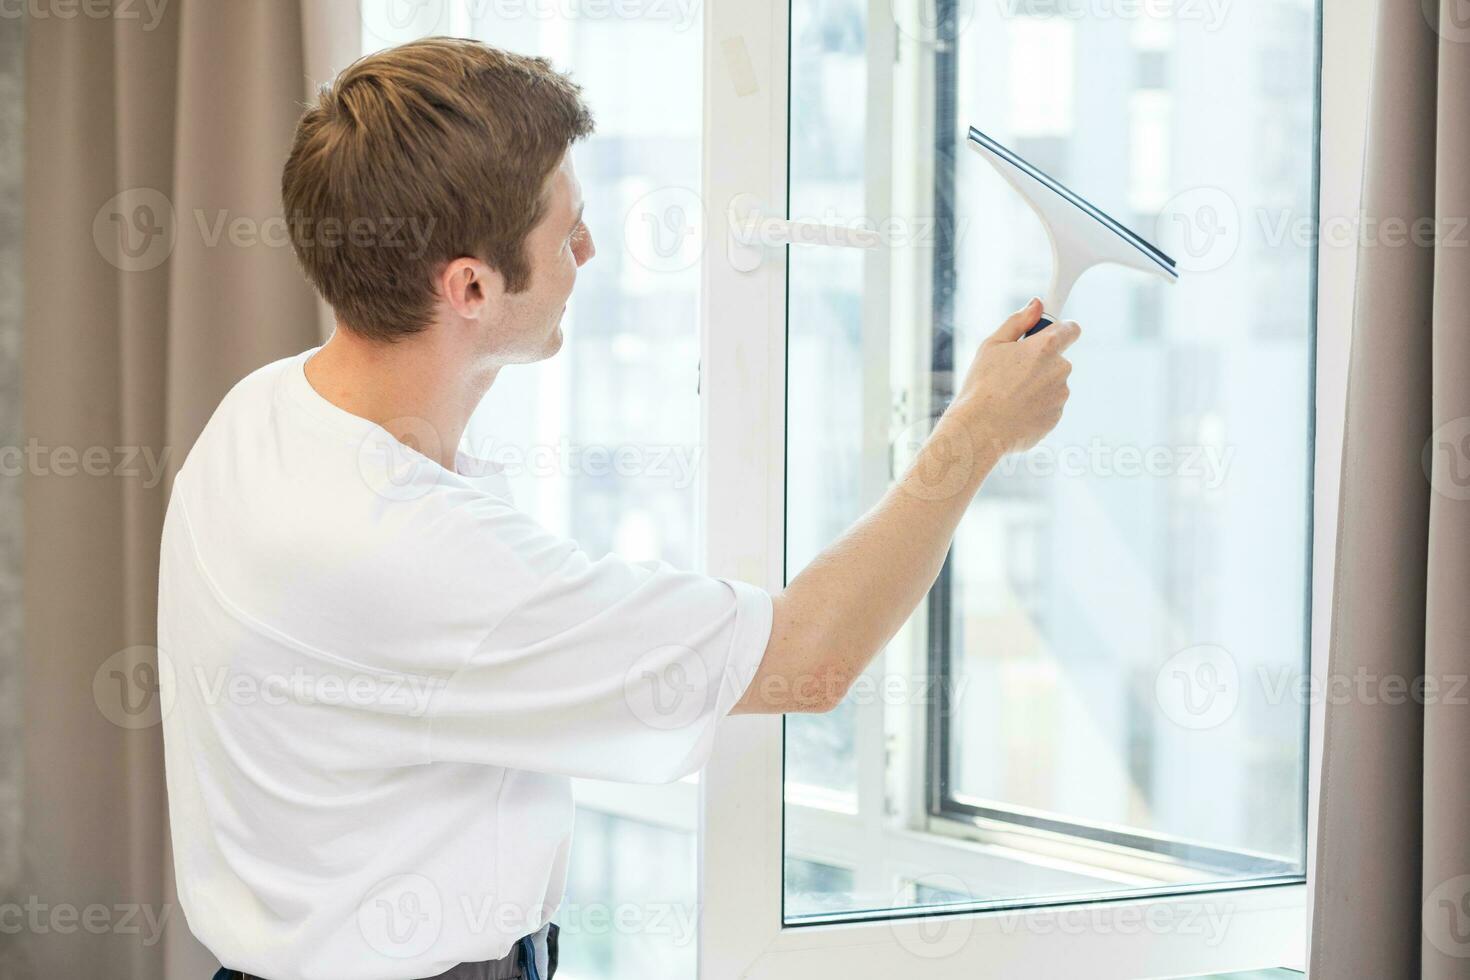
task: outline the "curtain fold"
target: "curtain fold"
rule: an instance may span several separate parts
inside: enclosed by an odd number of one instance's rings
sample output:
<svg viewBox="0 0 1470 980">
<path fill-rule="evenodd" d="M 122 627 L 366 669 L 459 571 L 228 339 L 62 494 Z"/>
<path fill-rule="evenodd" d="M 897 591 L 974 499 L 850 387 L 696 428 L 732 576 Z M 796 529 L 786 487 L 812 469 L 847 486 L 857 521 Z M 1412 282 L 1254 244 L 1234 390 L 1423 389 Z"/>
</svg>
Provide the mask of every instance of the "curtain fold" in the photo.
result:
<svg viewBox="0 0 1470 980">
<path fill-rule="evenodd" d="M 279 216 L 279 174 L 306 88 L 299 0 L 218 3 L 182 0 L 158 8 L 132 3 L 105 10 L 93 2 L 73 18 L 31 16 L 27 24 L 23 398 L 32 455 L 23 487 L 26 541 L 23 574 L 25 718 L 23 816 L 24 892 L 43 908 L 43 922 L 94 906 L 108 909 L 105 928 L 26 929 L 34 977 L 205 977 L 212 964 L 190 936 L 172 893 L 157 690 L 155 624 L 157 549 L 169 480 L 218 401 L 234 382 L 257 366 L 320 341 L 316 301 L 298 272 L 284 235 L 273 237 L 269 219 Z M 167 941 L 157 935 L 160 920 L 169 924 Z"/>
<path fill-rule="evenodd" d="M 1459 0 L 1379 3 L 1363 193 L 1364 244 L 1360 246 L 1343 458 L 1333 621 L 1326 714 L 1310 972 L 1315 978 L 1372 977 L 1378 980 L 1470 977 L 1470 393 L 1470 28 Z"/>
</svg>

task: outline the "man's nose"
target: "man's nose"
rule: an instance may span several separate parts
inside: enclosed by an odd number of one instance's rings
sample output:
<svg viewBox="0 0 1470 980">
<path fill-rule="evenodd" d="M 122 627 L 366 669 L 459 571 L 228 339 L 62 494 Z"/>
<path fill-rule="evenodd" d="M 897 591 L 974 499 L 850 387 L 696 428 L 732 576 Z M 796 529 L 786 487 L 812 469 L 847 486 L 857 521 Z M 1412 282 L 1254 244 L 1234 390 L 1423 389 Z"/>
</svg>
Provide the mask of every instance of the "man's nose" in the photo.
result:
<svg viewBox="0 0 1470 980">
<path fill-rule="evenodd" d="M 579 267 L 583 265 L 595 255 L 596 250 L 590 229 L 584 229 L 578 237 L 577 246 L 574 251 L 576 262 Z"/>
</svg>

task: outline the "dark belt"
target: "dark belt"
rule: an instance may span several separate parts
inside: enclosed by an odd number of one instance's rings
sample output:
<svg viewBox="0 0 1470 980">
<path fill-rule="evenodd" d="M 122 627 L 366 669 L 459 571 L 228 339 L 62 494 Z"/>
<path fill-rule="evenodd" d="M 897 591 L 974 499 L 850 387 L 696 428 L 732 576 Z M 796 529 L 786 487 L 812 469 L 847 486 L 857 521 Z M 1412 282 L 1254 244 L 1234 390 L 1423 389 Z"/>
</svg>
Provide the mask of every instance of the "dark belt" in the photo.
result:
<svg viewBox="0 0 1470 980">
<path fill-rule="evenodd" d="M 556 972 L 558 957 L 558 925 L 550 922 L 544 927 L 547 956 L 547 970 L 543 978 L 537 969 L 536 941 L 541 931 L 521 938 L 504 957 L 496 960 L 461 964 L 426 980 L 552 980 Z M 212 980 L 262 980 L 258 977 L 221 967 Z"/>
</svg>

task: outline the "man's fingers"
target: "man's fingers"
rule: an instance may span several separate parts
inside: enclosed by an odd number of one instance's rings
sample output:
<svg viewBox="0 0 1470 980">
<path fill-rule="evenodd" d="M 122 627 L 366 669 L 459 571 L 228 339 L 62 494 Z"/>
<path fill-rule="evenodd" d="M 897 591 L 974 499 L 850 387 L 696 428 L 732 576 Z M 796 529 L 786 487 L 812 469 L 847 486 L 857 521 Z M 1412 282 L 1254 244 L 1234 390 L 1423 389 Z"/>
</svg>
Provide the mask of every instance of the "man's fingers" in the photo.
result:
<svg viewBox="0 0 1470 980">
<path fill-rule="evenodd" d="M 1080 326 L 1076 321 L 1064 320 L 1055 323 L 1031 339 L 1044 341 L 1048 348 L 1058 353 L 1066 351 L 1080 336 L 1081 331 Z"/>
<path fill-rule="evenodd" d="M 1033 298 L 1024 306 L 1009 316 L 989 338 L 990 342 L 1012 342 L 1020 340 L 1027 330 L 1031 329 L 1040 319 L 1042 311 L 1042 304 L 1039 298 Z"/>
</svg>

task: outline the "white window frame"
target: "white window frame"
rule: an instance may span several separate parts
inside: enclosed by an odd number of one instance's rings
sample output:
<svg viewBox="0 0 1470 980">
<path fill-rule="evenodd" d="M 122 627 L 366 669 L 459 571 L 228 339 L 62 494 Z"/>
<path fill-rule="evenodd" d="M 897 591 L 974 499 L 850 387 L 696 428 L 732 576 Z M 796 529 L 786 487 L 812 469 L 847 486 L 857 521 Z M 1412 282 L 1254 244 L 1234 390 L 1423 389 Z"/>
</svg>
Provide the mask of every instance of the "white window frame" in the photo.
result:
<svg viewBox="0 0 1470 980">
<path fill-rule="evenodd" d="M 1302 963 L 1305 958 L 1308 885 L 1286 885 L 1067 906 L 1065 915 L 1054 909 L 915 915 L 883 920 L 788 927 L 781 920 L 783 873 L 783 743 L 780 717 L 737 716 L 724 721 L 699 787 L 699 976 L 705 980 L 839 976 L 860 980 L 918 975 L 933 977 L 1087 976 L 1098 980 L 1188 976 Z M 725 0 L 705 7 L 703 194 L 707 232 L 701 303 L 702 443 L 706 448 L 700 498 L 700 563 L 705 572 L 747 580 L 775 592 L 784 585 L 786 246 L 769 246 L 763 262 L 734 261 L 728 206 L 741 194 L 782 216 L 787 208 L 788 0 Z M 1356 262 L 1353 248 L 1323 245 L 1318 254 L 1318 292 L 1312 668 L 1319 676 L 1325 664 L 1349 328 Z M 1334 0 L 1323 5 L 1319 212 L 1323 217 L 1357 216 L 1372 0 Z M 1213 943 L 1198 929 L 1148 927 L 1199 915 L 1201 907 L 1229 911 L 1228 929 Z M 879 843 L 862 822 L 845 827 L 854 842 Z M 1312 746 L 1320 744 L 1321 705 L 1312 705 Z M 1314 803 L 1318 768 L 1313 753 L 1309 779 L 1309 814 Z M 874 9 L 886 25 L 888 5 L 874 0 Z M 892 93 L 870 92 L 880 109 Z"/>
</svg>

